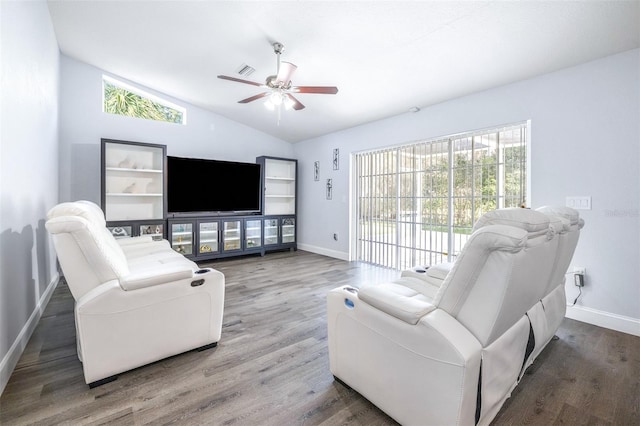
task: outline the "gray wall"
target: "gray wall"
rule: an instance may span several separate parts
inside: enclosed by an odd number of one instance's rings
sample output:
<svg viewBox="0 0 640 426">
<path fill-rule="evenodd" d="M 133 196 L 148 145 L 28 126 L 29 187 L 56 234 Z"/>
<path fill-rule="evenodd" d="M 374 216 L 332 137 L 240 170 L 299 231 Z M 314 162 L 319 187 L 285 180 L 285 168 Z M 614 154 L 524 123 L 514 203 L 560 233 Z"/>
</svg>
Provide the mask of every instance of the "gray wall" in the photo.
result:
<svg viewBox="0 0 640 426">
<path fill-rule="evenodd" d="M 167 145 L 167 155 L 205 158 L 234 161 L 255 162 L 256 156 L 265 155 L 289 157 L 293 155 L 293 145 L 218 115 L 170 97 L 110 74 L 90 65 L 62 55 L 61 60 L 60 123 L 60 201 L 86 199 L 100 203 L 100 138 L 108 138 Z M 102 77 L 103 73 L 170 101 L 187 109 L 187 124 L 183 125 L 126 117 L 102 112 Z M 206 184 L 199 186 L 202 193 L 206 192 Z"/>
<path fill-rule="evenodd" d="M 295 144 L 295 154 L 299 161 L 299 244 L 301 248 L 346 259 L 349 255 L 349 157 L 355 152 L 521 121 L 531 120 L 531 197 L 528 201 L 532 207 L 547 205 L 564 205 L 566 196 L 587 195 L 592 197 L 592 210 L 580 212 L 586 223 L 572 265 L 586 267 L 586 285 L 575 309 L 570 309 L 569 315 L 584 320 L 640 334 L 640 158 L 640 50 L 633 50 L 579 66 L 424 108 L 419 113 L 409 113 Z M 340 148 L 341 166 L 339 171 L 331 170 L 331 155 L 334 148 Z M 327 178 L 333 178 L 333 200 L 325 200 L 324 183 Z M 313 161 L 321 162 L 321 181 L 313 182 Z M 566 285 L 568 299 L 573 300 L 577 294 L 576 286 Z M 337 242 L 331 237 L 337 231 L 341 237 Z"/>
<path fill-rule="evenodd" d="M 1 73 L 0 100 L 0 393 L 4 387 L 28 340 L 57 281 L 55 255 L 44 225 L 47 212 L 58 200 L 58 114 L 59 52 L 46 2 L 32 2 L 0 2 L 2 69 Z"/>
</svg>

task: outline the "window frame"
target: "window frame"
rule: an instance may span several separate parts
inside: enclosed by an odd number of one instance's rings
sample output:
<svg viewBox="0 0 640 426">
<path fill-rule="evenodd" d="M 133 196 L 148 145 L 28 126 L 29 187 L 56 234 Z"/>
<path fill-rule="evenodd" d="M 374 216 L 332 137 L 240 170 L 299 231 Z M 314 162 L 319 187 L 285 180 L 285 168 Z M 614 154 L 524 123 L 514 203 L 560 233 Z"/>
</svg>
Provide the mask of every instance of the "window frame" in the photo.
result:
<svg viewBox="0 0 640 426">
<path fill-rule="evenodd" d="M 175 122 L 160 120 L 146 119 L 151 121 L 155 121 L 172 124 L 187 125 L 187 112 L 186 108 L 169 101 L 151 93 L 133 86 L 115 78 L 105 74 L 102 74 L 102 83 L 101 104 L 102 112 L 110 114 L 133 118 L 143 118 L 120 114 L 116 114 L 105 111 L 105 82 L 119 88 L 124 89 L 136 95 L 166 107 L 176 110 L 182 114 L 182 118 L 181 122 Z"/>
</svg>

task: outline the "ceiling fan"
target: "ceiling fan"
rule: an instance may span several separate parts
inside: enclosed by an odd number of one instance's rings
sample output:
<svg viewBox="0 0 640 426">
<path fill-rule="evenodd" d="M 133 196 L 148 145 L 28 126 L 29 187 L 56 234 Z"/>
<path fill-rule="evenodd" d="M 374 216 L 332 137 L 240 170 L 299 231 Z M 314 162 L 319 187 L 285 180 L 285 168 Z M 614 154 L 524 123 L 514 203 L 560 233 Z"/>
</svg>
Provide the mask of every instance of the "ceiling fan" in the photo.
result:
<svg viewBox="0 0 640 426">
<path fill-rule="evenodd" d="M 280 62 L 280 55 L 284 51 L 284 47 L 281 43 L 275 42 L 273 46 L 274 51 L 277 56 L 277 66 L 276 75 L 267 76 L 265 84 L 223 75 L 217 75 L 218 78 L 252 85 L 267 89 L 266 91 L 242 100 L 237 103 L 248 103 L 265 97 L 269 97 L 266 104 L 271 110 L 278 106 L 283 105 L 289 109 L 300 110 L 306 107 L 301 102 L 292 95 L 294 93 L 309 94 L 336 94 L 339 88 L 332 86 L 292 86 L 291 78 L 297 66 L 288 62 Z"/>
</svg>

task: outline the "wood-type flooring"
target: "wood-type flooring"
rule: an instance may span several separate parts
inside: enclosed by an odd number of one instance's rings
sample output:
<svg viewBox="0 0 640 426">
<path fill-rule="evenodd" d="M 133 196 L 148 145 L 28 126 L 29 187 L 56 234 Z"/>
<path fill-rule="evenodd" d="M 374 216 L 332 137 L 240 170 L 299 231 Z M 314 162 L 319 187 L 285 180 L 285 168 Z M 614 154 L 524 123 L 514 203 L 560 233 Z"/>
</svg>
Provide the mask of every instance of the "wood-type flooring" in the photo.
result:
<svg viewBox="0 0 640 426">
<path fill-rule="evenodd" d="M 91 389 L 84 382 L 81 364 L 76 355 L 73 299 L 63 279 L 58 286 L 0 398 L 0 425 L 315 425 L 396 425 L 393 420 L 358 394 L 334 380 L 329 370 L 326 321 L 326 296 L 328 291 L 343 284 L 358 286 L 388 280 L 398 276 L 398 272 L 359 263 L 343 261 L 298 250 L 200 264 L 221 270 L 227 279 L 222 337 L 217 347 L 202 352 L 192 351 L 121 374 L 116 381 Z M 494 421 L 493 425 L 640 425 L 640 338 L 566 319 L 557 333 L 559 339 L 551 342 L 527 372 Z"/>
</svg>

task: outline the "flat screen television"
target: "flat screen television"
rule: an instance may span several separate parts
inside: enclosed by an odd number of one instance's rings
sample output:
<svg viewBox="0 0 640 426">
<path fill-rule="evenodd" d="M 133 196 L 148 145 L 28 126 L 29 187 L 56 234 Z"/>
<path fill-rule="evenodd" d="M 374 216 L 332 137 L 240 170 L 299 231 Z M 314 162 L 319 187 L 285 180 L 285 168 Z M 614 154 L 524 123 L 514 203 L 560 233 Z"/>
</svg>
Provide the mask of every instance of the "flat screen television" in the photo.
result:
<svg viewBox="0 0 640 426">
<path fill-rule="evenodd" d="M 261 211 L 261 171 L 260 164 L 167 156 L 167 202 L 169 214 L 211 213 L 220 214 L 226 213 L 231 214 L 258 213 Z"/>
</svg>

